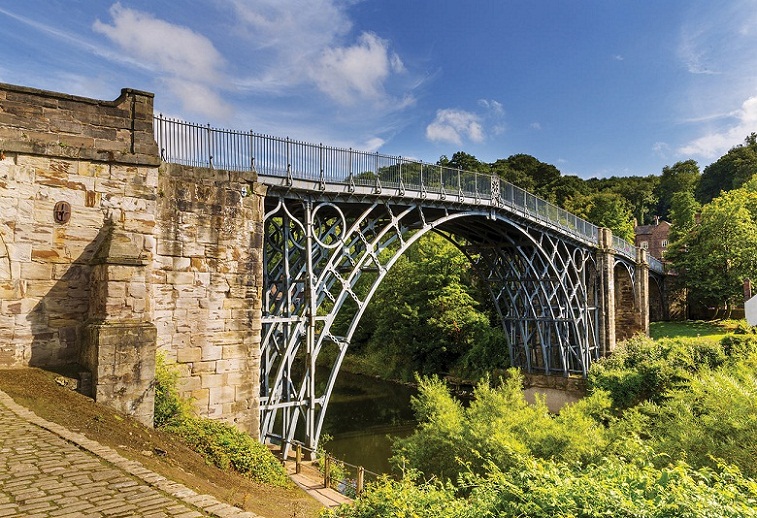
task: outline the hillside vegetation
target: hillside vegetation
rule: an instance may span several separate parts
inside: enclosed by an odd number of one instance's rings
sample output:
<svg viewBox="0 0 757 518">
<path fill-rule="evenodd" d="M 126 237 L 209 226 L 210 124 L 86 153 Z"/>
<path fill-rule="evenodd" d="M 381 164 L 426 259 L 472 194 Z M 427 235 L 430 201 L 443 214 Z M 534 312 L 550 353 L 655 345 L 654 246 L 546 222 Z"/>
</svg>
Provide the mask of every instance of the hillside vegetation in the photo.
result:
<svg viewBox="0 0 757 518">
<path fill-rule="evenodd" d="M 695 338 L 667 338 L 656 340 L 638 336 L 624 343 L 614 355 L 593 365 L 589 378 L 590 393 L 586 398 L 564 409 L 558 416 L 550 415 L 543 401 L 529 406 L 523 399 L 520 374 L 510 370 L 506 379 L 482 381 L 477 387 L 474 401 L 466 408 L 450 396 L 444 384 L 435 377 L 422 377 L 420 394 L 413 402 L 420 424 L 414 436 L 396 441 L 396 463 L 404 470 L 400 480 L 382 479 L 357 504 L 325 513 L 331 517 L 466 517 L 501 516 L 558 517 L 640 516 L 741 517 L 757 516 L 757 372 L 757 337 L 753 334 L 727 334 L 719 340 Z"/>
</svg>

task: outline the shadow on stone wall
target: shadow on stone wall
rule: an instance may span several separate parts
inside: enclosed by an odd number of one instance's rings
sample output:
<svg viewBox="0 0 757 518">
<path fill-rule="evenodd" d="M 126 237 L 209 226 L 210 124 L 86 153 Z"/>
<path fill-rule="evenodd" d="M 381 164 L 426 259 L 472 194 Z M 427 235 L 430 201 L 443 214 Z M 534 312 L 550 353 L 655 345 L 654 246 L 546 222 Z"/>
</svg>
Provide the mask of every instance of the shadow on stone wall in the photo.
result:
<svg viewBox="0 0 757 518">
<path fill-rule="evenodd" d="M 30 365 L 45 368 L 57 368 L 78 363 L 84 328 L 89 314 L 91 265 L 92 258 L 109 232 L 110 225 L 106 224 L 100 230 L 95 239 L 86 246 L 80 256 L 70 262 L 58 262 L 40 263 L 40 269 L 49 266 L 50 272 L 49 280 L 30 280 L 28 290 L 39 291 L 41 297 L 39 301 L 27 315 L 31 337 Z"/>
</svg>

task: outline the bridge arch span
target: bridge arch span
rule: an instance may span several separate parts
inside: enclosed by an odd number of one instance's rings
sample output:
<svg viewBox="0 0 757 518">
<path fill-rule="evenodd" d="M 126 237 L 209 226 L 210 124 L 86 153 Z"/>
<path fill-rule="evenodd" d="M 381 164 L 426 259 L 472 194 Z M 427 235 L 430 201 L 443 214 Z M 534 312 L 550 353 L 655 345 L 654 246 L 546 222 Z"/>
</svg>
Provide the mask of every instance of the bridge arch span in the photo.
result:
<svg viewBox="0 0 757 518">
<path fill-rule="evenodd" d="M 456 244 L 468 257 L 489 289 L 508 341 L 507 348 L 513 363 L 528 371 L 555 374 L 585 374 L 591 361 L 598 357 L 596 302 L 596 262 L 591 248 L 487 207 L 450 206 L 429 201 L 338 199 L 328 196 L 271 190 L 266 198 L 263 287 L 264 291 L 261 368 L 261 437 L 265 440 L 279 440 L 287 444 L 302 436 L 311 447 L 317 444 L 331 391 L 355 330 L 367 306 L 385 276 L 403 253 L 427 232 L 437 232 Z M 334 335 L 333 324 L 348 301 L 355 312 L 343 337 Z M 332 365 L 321 379 L 316 361 L 327 350 Z"/>
</svg>

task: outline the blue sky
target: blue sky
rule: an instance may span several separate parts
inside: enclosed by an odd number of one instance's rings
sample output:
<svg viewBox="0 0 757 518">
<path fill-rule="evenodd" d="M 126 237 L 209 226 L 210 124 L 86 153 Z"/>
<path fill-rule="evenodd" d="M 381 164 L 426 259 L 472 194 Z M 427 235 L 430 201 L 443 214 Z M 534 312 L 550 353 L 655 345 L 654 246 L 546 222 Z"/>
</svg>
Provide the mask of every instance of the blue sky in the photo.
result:
<svg viewBox="0 0 757 518">
<path fill-rule="evenodd" d="M 6 0 L 0 4 L 0 81 L 102 99 L 115 99 L 123 86 L 155 92 L 156 111 L 190 121 L 432 161 L 461 149 L 487 162 L 524 152 L 581 178 L 655 174 L 679 160 L 696 159 L 702 169 L 757 129 L 757 0 L 712 1 L 696 0 L 516 0 L 120 0 Z"/>
</svg>

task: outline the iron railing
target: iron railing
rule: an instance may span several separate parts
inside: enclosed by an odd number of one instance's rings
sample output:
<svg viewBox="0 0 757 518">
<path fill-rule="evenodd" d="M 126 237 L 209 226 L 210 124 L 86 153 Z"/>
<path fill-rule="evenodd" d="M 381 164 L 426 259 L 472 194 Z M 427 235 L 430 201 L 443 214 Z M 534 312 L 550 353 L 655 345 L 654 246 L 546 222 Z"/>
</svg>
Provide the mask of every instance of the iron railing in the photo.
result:
<svg viewBox="0 0 757 518">
<path fill-rule="evenodd" d="M 492 174 L 468 171 L 394 156 L 315 144 L 248 131 L 241 131 L 215 128 L 157 115 L 154 120 L 155 135 L 163 161 L 185 165 L 239 171 L 256 171 L 259 176 L 316 181 L 324 191 L 331 185 L 351 188 L 368 187 L 378 194 L 394 193 L 403 196 L 435 196 L 439 199 L 455 200 L 462 203 L 486 204 L 507 208 L 513 212 L 564 232 L 591 244 L 597 244 L 599 227 Z M 615 251 L 636 261 L 636 248 L 631 244 L 615 235 L 613 242 Z"/>
<path fill-rule="evenodd" d="M 637 251 L 635 246 L 622 238 L 618 236 L 613 236 L 613 249 L 618 253 L 636 262 L 637 256 Z"/>
<path fill-rule="evenodd" d="M 657 273 L 664 273 L 665 269 L 664 264 L 661 260 L 654 257 L 648 254 L 647 255 L 647 259 L 649 266 L 650 270 Z"/>
</svg>

